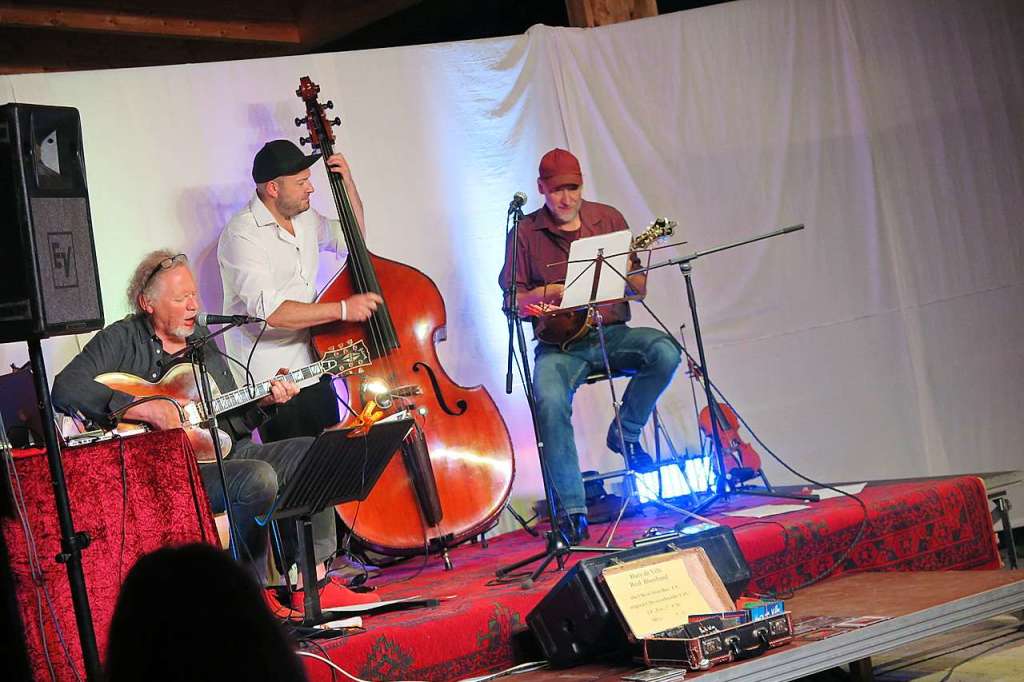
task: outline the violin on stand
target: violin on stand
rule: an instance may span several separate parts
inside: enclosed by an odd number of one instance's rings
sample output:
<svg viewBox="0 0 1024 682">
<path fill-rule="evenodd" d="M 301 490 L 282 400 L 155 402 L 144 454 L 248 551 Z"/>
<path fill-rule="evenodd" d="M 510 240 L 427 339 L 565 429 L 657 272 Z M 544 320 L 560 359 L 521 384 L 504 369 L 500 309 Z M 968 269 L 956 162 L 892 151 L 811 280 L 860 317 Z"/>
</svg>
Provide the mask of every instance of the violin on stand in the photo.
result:
<svg viewBox="0 0 1024 682">
<path fill-rule="evenodd" d="M 739 433 L 740 422 L 738 416 L 731 406 L 714 400 L 711 404 L 701 409 L 698 416 L 698 425 L 706 439 L 713 439 L 712 418 L 716 423 L 723 450 L 725 471 L 718 474 L 724 475 L 738 483 L 760 476 L 768 484 L 763 474 L 760 456 L 752 446 L 743 440 Z M 687 354 L 688 375 L 703 384 L 704 377 L 697 363 Z"/>
</svg>

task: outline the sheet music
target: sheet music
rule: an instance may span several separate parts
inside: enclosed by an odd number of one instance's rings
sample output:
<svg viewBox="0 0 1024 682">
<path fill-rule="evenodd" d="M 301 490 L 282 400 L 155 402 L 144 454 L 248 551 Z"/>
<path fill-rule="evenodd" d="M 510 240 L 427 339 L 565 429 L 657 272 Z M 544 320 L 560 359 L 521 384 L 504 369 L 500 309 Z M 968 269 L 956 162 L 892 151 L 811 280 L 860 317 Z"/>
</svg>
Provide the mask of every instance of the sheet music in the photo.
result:
<svg viewBox="0 0 1024 682">
<path fill-rule="evenodd" d="M 559 308 L 563 309 L 587 305 L 591 300 L 594 273 L 596 266 L 592 259 L 596 258 L 602 248 L 606 258 L 601 272 L 595 301 L 606 301 L 621 298 L 625 294 L 626 283 L 622 278 L 628 271 L 628 256 L 632 235 L 627 229 L 615 232 L 578 239 L 570 244 L 565 290 Z"/>
</svg>

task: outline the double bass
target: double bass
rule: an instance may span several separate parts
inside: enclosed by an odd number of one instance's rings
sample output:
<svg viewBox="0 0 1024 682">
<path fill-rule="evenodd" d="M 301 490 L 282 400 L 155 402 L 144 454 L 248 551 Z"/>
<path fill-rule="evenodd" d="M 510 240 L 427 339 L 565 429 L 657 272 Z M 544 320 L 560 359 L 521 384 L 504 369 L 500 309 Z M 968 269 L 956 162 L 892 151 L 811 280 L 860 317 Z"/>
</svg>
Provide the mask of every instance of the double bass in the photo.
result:
<svg viewBox="0 0 1024 682">
<path fill-rule="evenodd" d="M 464 387 L 454 383 L 440 365 L 434 344 L 447 338 L 445 304 L 433 280 L 414 267 L 372 254 L 367 248 L 341 178 L 328 168 L 328 177 L 348 251 L 347 262 L 320 295 L 317 302 L 339 302 L 355 294 L 374 292 L 384 299 L 367 322 L 337 322 L 312 329 L 313 344 L 318 352 L 353 341 L 364 341 L 372 361 L 362 374 L 345 376 L 351 408 L 356 414 L 379 407 L 405 410 L 418 423 L 401 449 L 391 460 L 366 500 L 338 505 L 337 512 L 351 533 L 368 547 L 385 554 L 406 555 L 423 552 L 425 548 L 444 553 L 446 565 L 450 564 L 445 550 L 492 527 L 508 499 L 514 475 L 514 459 L 510 434 L 491 396 L 483 386 Z M 325 163 L 333 153 L 334 127 L 341 124 L 338 118 L 328 119 L 324 109 L 334 108 L 330 100 L 321 106 L 317 98 L 320 87 L 304 76 L 296 93 L 306 104 L 306 118 L 296 118 L 296 125 L 305 125 L 310 136 L 299 139 L 321 153 Z"/>
</svg>

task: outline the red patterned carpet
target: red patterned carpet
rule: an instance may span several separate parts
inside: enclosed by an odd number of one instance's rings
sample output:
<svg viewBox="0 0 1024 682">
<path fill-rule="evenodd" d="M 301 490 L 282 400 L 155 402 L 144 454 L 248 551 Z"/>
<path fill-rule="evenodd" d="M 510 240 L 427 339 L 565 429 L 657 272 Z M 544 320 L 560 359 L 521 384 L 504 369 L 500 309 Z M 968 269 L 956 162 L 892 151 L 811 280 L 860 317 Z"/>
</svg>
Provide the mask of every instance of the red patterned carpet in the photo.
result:
<svg viewBox="0 0 1024 682">
<path fill-rule="evenodd" d="M 861 506 L 847 498 L 827 500 L 795 513 L 758 520 L 721 516 L 722 507 L 714 509 L 717 519 L 733 528 L 754 577 L 753 589 L 787 592 L 842 560 L 835 573 L 868 570 L 994 569 L 1000 566 L 985 489 L 979 478 L 963 477 L 940 480 L 869 485 L 860 496 L 868 510 L 867 523 L 857 545 L 850 548 L 864 517 Z M 549 569 L 531 589 L 521 589 L 518 582 L 494 584 L 494 570 L 543 549 L 544 542 L 519 531 L 492 539 L 487 548 L 469 543 L 452 552 L 456 570 L 445 572 L 438 558 L 412 559 L 372 580 L 384 599 L 417 595 L 444 599 L 438 607 L 367 617 L 365 632 L 321 643 L 331 659 L 348 671 L 367 680 L 452 680 L 509 666 L 524 655 L 517 649 L 527 614 L 562 575 Z M 101 653 L 120 580 L 139 555 L 166 544 L 210 540 L 215 534 L 187 444 L 178 431 L 126 439 L 122 443 L 87 446 L 65 452 L 64 463 L 76 528 L 88 532 L 94 542 L 82 555 L 93 619 Z M 17 467 L 42 572 L 33 578 L 25 534 L 18 518 L 0 517 L 3 541 L 10 555 L 9 573 L 14 582 L 31 663 L 38 679 L 48 679 L 47 654 L 57 680 L 74 680 L 68 659 L 81 671 L 80 654 L 65 568 L 53 562 L 60 540 L 45 456 L 19 457 Z M 651 526 L 672 527 L 681 517 L 651 512 L 624 520 L 616 536 L 616 545 L 625 546 Z M 305 658 L 311 680 L 332 680 L 331 671 L 325 664 Z M 757 506 L 771 500 L 739 497 L 730 506 Z M 59 623 L 69 652 L 64 655 L 53 622 Z M 592 527 L 595 538 L 604 529 Z"/>
<path fill-rule="evenodd" d="M 435 608 L 367 617 L 366 632 L 323 644 L 331 659 L 355 676 L 372 680 L 454 680 L 518 663 L 513 636 L 525 630 L 525 616 L 563 575 L 549 569 L 531 589 L 523 590 L 518 583 L 494 584 L 494 570 L 543 549 L 543 541 L 520 531 L 494 538 L 487 549 L 472 544 L 454 551 L 455 571 L 446 573 L 435 558 L 422 571 L 420 559 L 388 570 L 374 581 L 383 599 L 417 595 L 427 597 L 455 596 Z M 868 486 L 860 496 L 868 510 L 868 523 L 861 538 L 833 574 L 866 570 L 910 571 L 915 570 L 992 569 L 1000 566 L 984 485 L 979 478 L 965 477 L 945 480 Z M 734 528 L 739 546 L 750 564 L 754 582 L 751 589 L 786 592 L 830 567 L 850 546 L 864 517 L 861 506 L 845 497 L 809 505 L 807 510 L 758 521 L 718 515 L 714 518 Z M 652 525 L 671 527 L 680 516 L 651 513 L 626 519 L 618 531 L 616 545 L 624 546 Z M 331 680 L 330 670 L 324 663 L 307 661 L 310 680 Z M 731 508 L 761 505 L 772 500 L 739 497 L 731 500 Z M 574 554 L 568 566 L 583 557 Z M 597 525 L 595 536 L 604 529 Z"/>
</svg>

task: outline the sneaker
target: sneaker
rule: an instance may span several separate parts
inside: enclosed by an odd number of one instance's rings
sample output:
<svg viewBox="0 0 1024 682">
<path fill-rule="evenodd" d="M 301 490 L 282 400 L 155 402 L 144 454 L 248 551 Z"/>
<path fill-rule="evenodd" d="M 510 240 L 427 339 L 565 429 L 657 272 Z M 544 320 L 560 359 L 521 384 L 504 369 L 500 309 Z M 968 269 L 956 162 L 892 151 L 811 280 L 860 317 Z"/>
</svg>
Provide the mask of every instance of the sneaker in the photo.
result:
<svg viewBox="0 0 1024 682">
<path fill-rule="evenodd" d="M 270 611 L 275 618 L 287 620 L 297 617 L 301 617 L 301 612 L 298 612 L 288 606 L 281 600 L 278 588 L 274 587 L 262 589 L 264 601 Z"/>
<path fill-rule="evenodd" d="M 320 602 L 320 608 L 324 610 L 342 607 L 380 602 L 380 598 L 373 592 L 356 592 L 346 587 L 338 580 L 331 578 L 326 578 L 318 582 Z M 292 592 L 291 599 L 292 608 L 302 612 L 305 594 L 303 590 L 296 590 Z"/>
<path fill-rule="evenodd" d="M 631 470 L 643 473 L 651 472 L 657 469 L 651 457 L 643 448 L 639 442 L 625 441 L 626 452 L 622 453 L 620 447 L 620 441 L 617 433 L 610 430 L 606 443 L 607 447 L 612 451 L 619 454 L 624 454 L 627 462 L 627 465 Z"/>
</svg>

